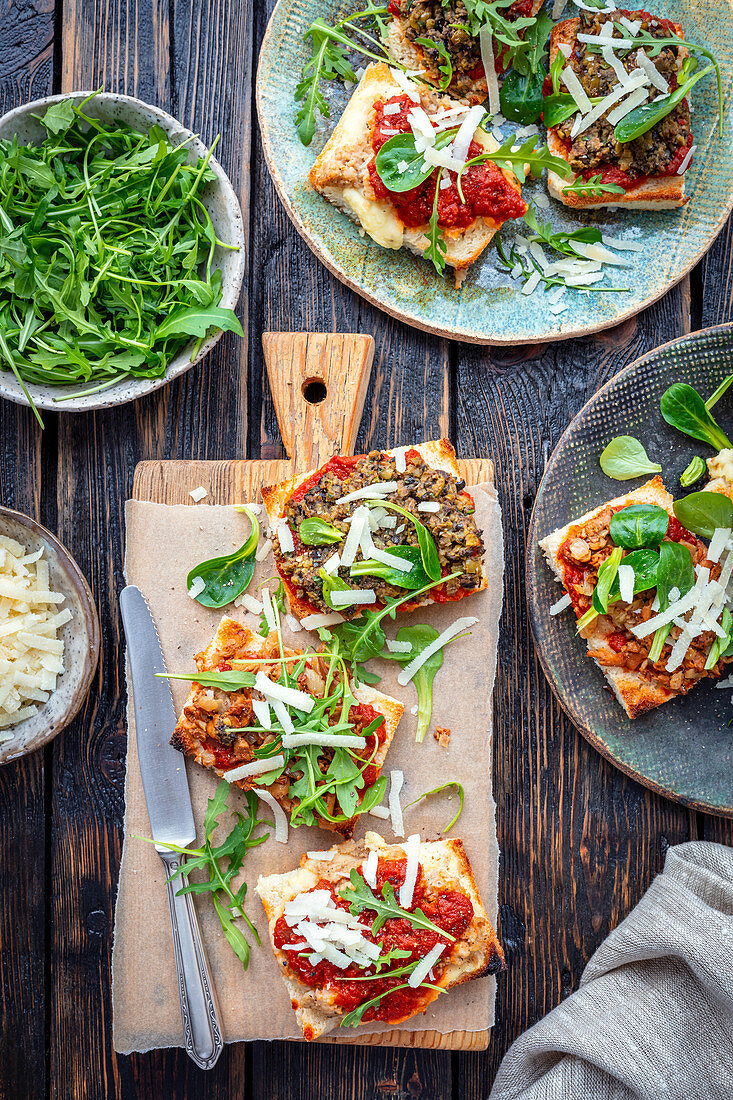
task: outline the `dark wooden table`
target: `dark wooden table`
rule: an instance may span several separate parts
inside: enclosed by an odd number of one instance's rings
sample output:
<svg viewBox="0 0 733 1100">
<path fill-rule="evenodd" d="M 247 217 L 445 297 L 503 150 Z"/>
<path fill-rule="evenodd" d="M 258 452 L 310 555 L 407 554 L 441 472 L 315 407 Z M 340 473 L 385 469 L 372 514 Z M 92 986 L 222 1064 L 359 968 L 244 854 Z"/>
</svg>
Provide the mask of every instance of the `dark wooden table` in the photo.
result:
<svg viewBox="0 0 733 1100">
<path fill-rule="evenodd" d="M 0 1100 L 115 1097 L 252 1098 L 479 1100 L 485 1098 L 500 1060 L 511 1041 L 575 989 L 589 955 L 639 899 L 662 864 L 667 846 L 698 837 L 733 843 L 731 823 L 686 810 L 627 779 L 593 751 L 563 717 L 538 667 L 527 625 L 523 576 L 524 535 L 546 457 L 569 420 L 601 383 L 643 352 L 684 332 L 733 319 L 733 239 L 730 226 L 692 275 L 641 316 L 595 338 L 495 351 L 444 342 L 392 321 L 331 279 L 298 237 L 278 203 L 263 160 L 252 105 L 256 57 L 273 0 L 10 0 L 0 5 L 0 111 L 56 91 L 104 87 L 160 104 L 209 142 L 221 131 L 220 158 L 239 191 L 248 234 L 248 264 L 239 312 L 248 338 L 224 337 L 211 357 L 179 381 L 120 411 L 85 415 L 47 415 L 43 434 L 26 408 L 0 402 L 0 500 L 38 518 L 59 535 L 84 568 L 98 600 L 103 628 L 103 657 L 88 701 L 78 720 L 46 750 L 0 769 Z M 462 455 L 490 455 L 496 460 L 507 547 L 505 610 L 495 701 L 495 789 L 501 850 L 500 929 L 510 969 L 499 981 L 496 1025 L 488 1052 L 476 1054 L 277 1043 L 230 1046 L 208 1076 L 197 1070 L 180 1050 L 119 1057 L 112 1050 L 110 979 L 114 898 L 121 851 L 126 733 L 122 638 L 116 598 L 123 582 L 123 510 L 136 462 L 145 458 L 277 457 L 283 453 L 262 370 L 261 335 L 264 330 L 364 331 L 375 336 L 377 353 L 359 440 L 364 449 L 448 434 Z"/>
</svg>

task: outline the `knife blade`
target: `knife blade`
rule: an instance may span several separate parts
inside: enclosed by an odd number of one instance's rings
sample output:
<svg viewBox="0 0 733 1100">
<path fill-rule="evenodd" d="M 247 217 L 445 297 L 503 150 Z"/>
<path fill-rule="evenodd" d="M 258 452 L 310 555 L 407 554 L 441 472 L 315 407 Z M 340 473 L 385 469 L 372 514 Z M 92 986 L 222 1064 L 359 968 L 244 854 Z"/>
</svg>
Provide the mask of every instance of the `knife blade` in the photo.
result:
<svg viewBox="0 0 733 1100">
<path fill-rule="evenodd" d="M 179 873 L 183 857 L 170 846 L 184 847 L 195 839 L 196 831 L 183 756 L 168 743 L 177 722 L 169 681 L 158 675 L 167 671 L 155 623 L 144 595 L 137 586 L 127 586 L 120 595 L 120 606 L 127 643 L 139 763 L 152 834 L 156 849 L 167 869 L 167 887 L 185 1047 L 192 1060 L 203 1069 L 213 1068 L 223 1049 L 224 1041 L 215 990 L 199 927 L 192 895 L 178 893 L 187 883 L 185 873 Z"/>
<path fill-rule="evenodd" d="M 138 587 L 129 585 L 120 594 L 120 606 L 126 636 L 131 675 L 137 744 L 140 767 L 152 834 L 157 848 L 165 848 L 170 844 L 185 846 L 195 839 L 195 828 L 184 758 L 169 742 L 176 724 L 176 716 L 169 680 L 156 676 L 167 671 L 156 627 L 146 600 Z"/>
</svg>

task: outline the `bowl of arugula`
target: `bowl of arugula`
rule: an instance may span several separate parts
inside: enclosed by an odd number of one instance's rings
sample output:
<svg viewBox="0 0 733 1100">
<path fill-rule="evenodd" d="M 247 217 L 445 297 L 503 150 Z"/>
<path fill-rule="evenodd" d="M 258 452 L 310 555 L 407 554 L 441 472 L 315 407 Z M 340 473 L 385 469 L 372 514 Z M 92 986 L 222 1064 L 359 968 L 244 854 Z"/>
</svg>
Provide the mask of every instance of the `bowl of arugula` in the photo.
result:
<svg viewBox="0 0 733 1100">
<path fill-rule="evenodd" d="M 200 140 L 163 111 L 131 97 L 107 93 L 80 92 L 53 96 L 18 107 L 0 119 L 0 396 L 31 406 L 42 426 L 40 410 L 79 411 L 115 406 L 153 391 L 189 369 L 206 355 L 225 331 L 243 332 L 234 311 L 240 292 L 245 262 L 243 221 L 237 196 L 224 170 Z"/>
</svg>

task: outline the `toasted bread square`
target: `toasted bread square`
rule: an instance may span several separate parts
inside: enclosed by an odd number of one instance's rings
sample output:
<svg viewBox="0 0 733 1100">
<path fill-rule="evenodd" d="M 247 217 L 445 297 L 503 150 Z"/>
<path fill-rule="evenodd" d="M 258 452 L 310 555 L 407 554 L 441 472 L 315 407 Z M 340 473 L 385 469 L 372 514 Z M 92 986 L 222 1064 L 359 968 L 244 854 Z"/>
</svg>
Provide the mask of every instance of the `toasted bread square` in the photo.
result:
<svg viewBox="0 0 733 1100">
<path fill-rule="evenodd" d="M 400 219 L 396 208 L 391 202 L 376 199 L 369 177 L 369 164 L 373 160 L 372 135 L 375 105 L 381 100 L 404 94 L 385 63 L 368 66 L 333 133 L 309 173 L 309 181 L 316 190 L 363 228 L 377 244 L 390 249 L 406 248 L 421 257 L 428 248 L 427 227 L 408 227 Z M 490 243 L 503 221 L 485 217 L 477 217 L 465 228 L 450 228 L 443 231 L 447 247 L 446 263 L 458 272 L 470 266 Z M 461 105 L 425 85 L 415 84 L 423 108 L 429 116 L 442 109 Z M 473 138 L 490 153 L 499 147 L 492 137 L 478 130 Z M 504 177 L 518 195 L 522 192 L 514 173 L 502 171 Z"/>
<path fill-rule="evenodd" d="M 606 663 L 614 659 L 609 639 L 617 630 L 610 617 L 602 614 L 581 632 L 587 643 L 589 653 L 601 669 L 616 697 L 623 707 L 629 718 L 636 718 L 687 691 L 696 681 L 686 682 L 680 690 L 669 689 L 649 672 L 645 675 L 628 667 Z M 565 541 L 582 527 L 610 508 L 617 509 L 634 504 L 653 504 L 665 509 L 673 519 L 673 497 L 665 488 L 660 477 L 656 476 L 647 483 L 634 491 L 605 503 L 542 539 L 539 544 L 557 578 L 566 590 L 564 565 L 560 552 Z M 704 551 L 705 545 L 692 534 L 688 537 Z M 703 562 L 714 571 L 718 567 L 703 557 Z M 711 676 L 717 673 L 709 671 L 701 675 Z"/>
<path fill-rule="evenodd" d="M 284 557 L 276 531 L 278 524 L 284 516 L 289 499 L 298 488 L 312 478 L 319 471 L 311 470 L 304 474 L 293 477 L 274 486 L 264 487 L 262 493 L 273 541 L 276 563 L 280 563 Z M 461 478 L 454 449 L 446 438 L 417 444 L 410 448 L 395 448 L 380 453 L 395 457 L 398 452 L 413 449 L 418 452 L 427 466 L 433 470 L 446 472 L 460 482 Z M 281 573 L 292 611 L 300 620 L 316 612 L 322 612 L 324 608 L 316 608 L 295 590 L 288 577 Z M 430 591 L 412 601 L 406 602 L 399 610 L 406 612 L 436 602 Z M 460 598 L 482 591 L 488 586 L 488 578 L 484 567 L 481 561 L 478 583 L 470 590 L 460 590 Z M 427 519 L 427 514 L 420 514 L 424 523 Z M 358 607 L 352 610 L 358 613 L 362 608 Z M 361 502 L 357 500 L 354 504 L 354 508 Z"/>
<path fill-rule="evenodd" d="M 686 204 L 684 173 L 680 175 L 647 177 L 623 194 L 609 194 L 604 198 L 575 194 L 563 194 L 563 190 L 575 181 L 578 177 L 563 179 L 556 172 L 548 171 L 548 188 L 552 197 L 567 206 L 577 209 L 623 208 L 641 210 L 672 209 Z M 550 64 L 557 55 L 561 44 L 574 48 L 580 21 L 579 17 L 562 21 L 554 25 L 550 38 Z M 548 130 L 547 142 L 550 152 L 567 160 L 567 148 L 558 135 L 556 127 Z M 675 24 L 675 33 L 683 38 L 683 30 L 680 24 Z"/>
<path fill-rule="evenodd" d="M 290 965 L 288 953 L 275 945 L 275 928 L 286 904 L 298 895 L 326 883 L 337 891 L 349 885 L 349 876 L 352 869 L 358 870 L 370 851 L 377 851 L 379 860 L 405 860 L 405 850 L 401 844 L 388 845 L 377 833 L 367 832 L 363 842 L 345 844 L 335 848 L 333 858 L 318 861 L 303 855 L 299 868 L 288 873 L 260 876 L 256 888 L 266 912 L 273 950 L 304 1037 L 308 1040 L 316 1039 L 338 1027 L 347 1010 L 335 1002 L 337 982 L 327 983 L 323 986 L 306 984 Z M 465 931 L 434 967 L 431 983 L 445 990 L 479 977 L 505 969 L 503 952 L 480 897 L 469 861 L 460 838 L 419 843 L 419 857 L 425 887 L 437 891 L 458 891 L 470 899 L 473 915 Z M 440 994 L 438 990 L 427 989 L 421 1001 L 405 1013 L 384 1021 L 387 1026 L 393 1026 L 425 1010 Z M 369 982 L 364 982 L 365 990 L 364 1001 L 370 997 Z M 381 937 L 378 931 L 374 938 L 380 943 Z"/>
<path fill-rule="evenodd" d="M 394 15 L 388 30 L 387 43 L 390 54 L 408 70 L 422 72 L 427 83 L 439 88 L 443 76 L 437 69 L 433 60 L 429 58 L 423 47 L 411 39 L 407 32 L 408 23 L 404 15 Z M 453 87 L 449 86 L 447 90 L 455 99 L 472 105 L 482 103 L 487 97 L 487 79 L 483 74 L 471 82 L 467 91 L 462 95 Z M 533 0 L 530 14 L 535 17 L 543 4 L 543 0 Z M 498 57 L 502 48 L 500 43 L 494 40 L 494 52 Z"/>
<path fill-rule="evenodd" d="M 240 726 L 243 700 L 251 698 L 251 690 L 229 692 L 203 688 L 194 681 L 172 736 L 171 745 L 203 766 L 212 769 L 221 777 L 225 777 L 226 771 L 252 759 L 251 748 L 243 737 L 237 737 L 233 745 L 233 759 L 223 766 L 222 753 L 227 746 L 218 741 L 216 722 Z M 247 660 L 278 655 L 277 636 L 273 633 L 265 637 L 255 634 L 247 627 L 228 617 L 224 617 L 208 647 L 195 658 L 198 672 L 216 671 L 223 662 L 231 667 L 247 667 Z M 358 702 L 370 706 L 384 717 L 385 736 L 375 754 L 373 763 L 379 775 L 404 708 L 401 703 L 367 685 L 351 688 Z M 347 838 L 353 833 L 357 818 L 334 823 L 322 818 L 317 819 L 319 826 Z M 288 796 L 287 784 L 277 780 L 270 791 L 287 813 L 299 800 Z M 236 781 L 236 785 L 244 790 L 263 786 L 261 778 L 255 775 Z M 303 652 L 299 650 L 284 649 L 285 656 L 297 659 Z M 322 755 L 328 759 L 334 751 L 324 748 Z M 315 656 L 307 667 L 314 667 Z"/>
</svg>

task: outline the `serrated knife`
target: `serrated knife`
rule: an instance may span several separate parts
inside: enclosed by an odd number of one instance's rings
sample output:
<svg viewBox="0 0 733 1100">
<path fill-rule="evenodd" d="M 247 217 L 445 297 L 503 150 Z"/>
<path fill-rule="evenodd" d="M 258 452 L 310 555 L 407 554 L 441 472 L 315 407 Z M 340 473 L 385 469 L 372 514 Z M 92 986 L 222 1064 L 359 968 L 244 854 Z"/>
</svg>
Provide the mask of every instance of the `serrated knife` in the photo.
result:
<svg viewBox="0 0 733 1100">
<path fill-rule="evenodd" d="M 153 840 L 167 871 L 167 878 L 181 866 L 181 856 L 169 846 L 185 847 L 194 840 L 196 833 L 183 755 L 168 744 L 177 721 L 169 681 L 156 675 L 167 671 L 155 623 L 143 593 L 135 586 L 126 586 L 119 597 L 126 638 L 131 677 L 138 755 Z M 212 1069 L 220 1056 L 224 1043 L 219 1011 L 209 965 L 202 940 L 192 894 L 177 896 L 177 891 L 188 882 L 184 874 L 167 886 L 185 1046 L 188 1054 L 201 1069 Z"/>
</svg>

